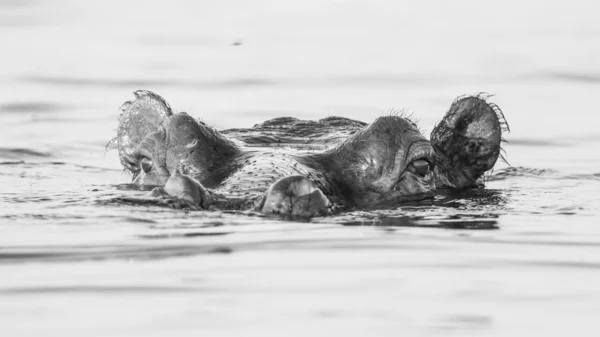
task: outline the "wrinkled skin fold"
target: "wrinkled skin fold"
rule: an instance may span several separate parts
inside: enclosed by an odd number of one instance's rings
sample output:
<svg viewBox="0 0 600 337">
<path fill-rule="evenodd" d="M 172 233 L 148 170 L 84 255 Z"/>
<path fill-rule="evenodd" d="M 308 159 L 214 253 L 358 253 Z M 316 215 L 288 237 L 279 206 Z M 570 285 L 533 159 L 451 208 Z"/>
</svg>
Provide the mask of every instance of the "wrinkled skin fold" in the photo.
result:
<svg viewBox="0 0 600 337">
<path fill-rule="evenodd" d="M 431 197 L 438 189 L 482 188 L 482 176 L 492 168 L 501 154 L 502 133 L 509 130 L 501 110 L 482 95 L 458 97 L 443 118 L 433 129 L 430 140 L 426 139 L 410 119 L 397 115 L 381 116 L 370 124 L 339 117 L 330 117 L 317 121 L 304 121 L 289 117 L 272 119 L 252 128 L 217 131 L 185 113 L 174 113 L 164 99 L 149 91 L 135 91 L 135 100 L 123 104 L 116 138 L 121 162 L 126 170 L 132 172 L 134 184 L 157 186 L 151 193 L 155 197 L 177 198 L 205 209 L 253 209 L 265 212 L 309 217 L 327 214 L 336 208 L 353 207 L 369 207 Z"/>
</svg>

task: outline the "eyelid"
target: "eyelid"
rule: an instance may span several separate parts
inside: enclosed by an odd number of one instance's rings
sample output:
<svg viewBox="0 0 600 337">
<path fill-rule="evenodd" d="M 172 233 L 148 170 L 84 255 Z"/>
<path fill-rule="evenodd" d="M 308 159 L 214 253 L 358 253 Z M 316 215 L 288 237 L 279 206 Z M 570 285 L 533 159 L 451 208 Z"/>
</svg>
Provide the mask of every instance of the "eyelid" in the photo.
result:
<svg viewBox="0 0 600 337">
<path fill-rule="evenodd" d="M 142 146 L 145 144 L 140 144 L 141 146 L 137 146 L 139 147 L 134 151 L 133 155 L 134 157 L 137 161 L 141 161 L 144 158 L 148 158 L 148 159 L 152 158 L 152 154 L 146 146 Z"/>
<path fill-rule="evenodd" d="M 435 167 L 436 163 L 436 156 L 419 156 L 421 157 L 416 157 L 413 159 L 411 161 L 409 165 L 413 165 L 415 161 L 419 160 L 423 160 L 429 163 L 430 167 L 431 168 Z"/>
<path fill-rule="evenodd" d="M 423 160 L 427 162 L 429 164 L 430 168 L 433 168 L 435 165 L 435 160 L 431 158 L 427 157 L 422 157 L 420 158 L 415 158 L 415 159 L 411 161 L 410 165 L 414 165 L 415 162 L 419 160 Z"/>
</svg>

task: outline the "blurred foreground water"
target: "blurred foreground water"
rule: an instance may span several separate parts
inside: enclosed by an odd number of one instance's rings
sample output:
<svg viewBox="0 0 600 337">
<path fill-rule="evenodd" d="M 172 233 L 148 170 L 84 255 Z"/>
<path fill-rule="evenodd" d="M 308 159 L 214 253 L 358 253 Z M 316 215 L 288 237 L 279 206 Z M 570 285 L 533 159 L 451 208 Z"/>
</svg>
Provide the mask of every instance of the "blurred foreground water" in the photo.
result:
<svg viewBox="0 0 600 337">
<path fill-rule="evenodd" d="M 0 39 L 3 43 L 0 88 L 0 336 L 41 335 L 131 336 L 176 335 L 331 335 L 382 336 L 413 335 L 597 335 L 600 306 L 600 205 L 600 165 L 597 97 L 600 87 L 600 24 L 596 2 L 503 1 L 486 4 L 475 1 L 169 1 L 78 1 L 0 0 Z M 219 129 L 250 126 L 273 117 L 286 116 L 314 119 L 337 115 L 369 122 L 393 108 L 413 111 L 426 135 L 458 95 L 488 92 L 504 111 L 512 130 L 505 147 L 511 167 L 499 162 L 485 190 L 441 197 L 428 204 L 399 205 L 396 209 L 351 212 L 305 222 L 292 222 L 251 213 L 182 211 L 145 202 L 145 191 L 131 190 L 114 151 L 105 152 L 105 145 L 115 134 L 119 106 L 137 89 L 149 89 L 165 97 L 176 111 L 186 111 Z"/>
</svg>

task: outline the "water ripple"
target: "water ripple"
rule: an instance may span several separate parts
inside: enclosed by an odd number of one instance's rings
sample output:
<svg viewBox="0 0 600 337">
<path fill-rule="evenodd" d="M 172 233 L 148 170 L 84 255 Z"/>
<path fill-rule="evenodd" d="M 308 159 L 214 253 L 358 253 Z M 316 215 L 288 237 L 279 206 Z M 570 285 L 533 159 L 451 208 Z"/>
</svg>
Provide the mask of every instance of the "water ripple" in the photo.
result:
<svg viewBox="0 0 600 337">
<path fill-rule="evenodd" d="M 0 104 L 0 112 L 21 113 L 48 113 L 52 112 L 63 111 L 69 109 L 70 107 L 61 104 L 50 102 L 15 102 L 9 103 Z"/>
<path fill-rule="evenodd" d="M 134 285 L 101 286 L 87 285 L 73 285 L 71 286 L 58 286 L 28 287 L 17 287 L 0 289 L 0 295 L 28 295 L 51 294 L 97 293 L 107 293 L 112 294 L 125 293 L 129 294 L 134 293 L 148 293 L 155 294 L 176 293 L 201 292 L 213 292 L 218 289 L 195 286 L 156 286 Z"/>
<path fill-rule="evenodd" d="M 51 157 L 52 153 L 48 152 L 44 152 L 37 150 L 30 149 L 24 148 L 0 148 L 0 158 L 17 159 L 31 157 Z"/>
</svg>

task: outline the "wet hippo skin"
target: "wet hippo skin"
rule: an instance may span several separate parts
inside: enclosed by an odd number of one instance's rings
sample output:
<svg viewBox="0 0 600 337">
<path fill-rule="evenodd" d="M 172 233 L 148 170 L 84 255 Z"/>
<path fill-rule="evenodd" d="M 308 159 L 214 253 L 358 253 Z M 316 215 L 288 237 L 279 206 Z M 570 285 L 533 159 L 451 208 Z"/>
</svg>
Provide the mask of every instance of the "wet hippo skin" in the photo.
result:
<svg viewBox="0 0 600 337">
<path fill-rule="evenodd" d="M 434 128 L 429 141 L 422 135 L 416 124 L 407 117 L 393 114 L 377 118 L 370 124 L 341 117 L 330 117 L 316 121 L 309 121 L 288 117 L 275 118 L 250 128 L 218 131 L 185 113 L 175 113 L 162 97 L 149 91 L 135 91 L 135 99 L 123 104 L 116 138 L 121 164 L 132 173 L 134 184 L 157 186 L 151 193 L 157 197 L 176 198 L 205 209 L 252 209 L 264 212 L 308 217 L 327 214 L 333 210 L 348 207 L 367 207 L 430 198 L 440 189 L 481 188 L 483 174 L 492 168 L 501 155 L 502 133 L 509 129 L 500 109 L 483 95 L 459 97 L 453 102 L 444 117 Z"/>
</svg>

